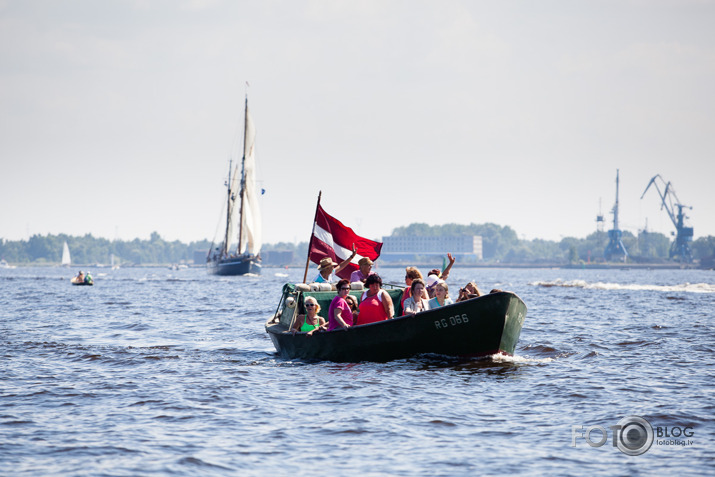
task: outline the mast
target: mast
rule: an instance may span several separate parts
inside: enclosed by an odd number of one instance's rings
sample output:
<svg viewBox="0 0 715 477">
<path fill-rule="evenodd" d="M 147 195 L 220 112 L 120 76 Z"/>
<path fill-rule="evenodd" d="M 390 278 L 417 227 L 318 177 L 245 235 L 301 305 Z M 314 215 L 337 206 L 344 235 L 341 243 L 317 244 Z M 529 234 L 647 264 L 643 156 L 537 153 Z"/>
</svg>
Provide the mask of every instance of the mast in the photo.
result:
<svg viewBox="0 0 715 477">
<path fill-rule="evenodd" d="M 617 168 L 616 187 L 616 197 L 615 204 L 613 210 L 614 217 L 613 222 L 613 227 L 615 231 L 619 229 L 618 221 L 619 213 L 619 171 Z"/>
<path fill-rule="evenodd" d="M 246 95 L 245 101 L 244 124 L 243 149 L 243 153 L 241 167 L 241 180 L 240 197 L 239 220 L 239 230 L 237 254 L 240 254 L 242 247 L 243 213 L 244 200 L 245 190 L 245 170 L 246 148 L 246 142 L 248 123 L 248 112 L 247 93 Z"/>
<path fill-rule="evenodd" d="M 227 184 L 227 193 L 226 224 L 222 255 L 224 257 L 228 256 L 229 238 L 229 233 L 231 228 L 230 224 L 232 208 L 232 200 L 231 179 L 232 163 L 232 159 L 230 159 L 229 166 L 229 172 Z"/>
<path fill-rule="evenodd" d="M 312 231 L 308 246 L 308 251 L 303 281 L 303 283 L 306 283 L 307 275 L 309 266 L 310 258 L 310 252 L 312 248 L 312 245 L 315 234 L 315 228 L 317 223 L 318 213 L 320 205 L 320 202 L 322 194 L 322 189 L 319 193 L 316 205 L 316 209 Z"/>
</svg>

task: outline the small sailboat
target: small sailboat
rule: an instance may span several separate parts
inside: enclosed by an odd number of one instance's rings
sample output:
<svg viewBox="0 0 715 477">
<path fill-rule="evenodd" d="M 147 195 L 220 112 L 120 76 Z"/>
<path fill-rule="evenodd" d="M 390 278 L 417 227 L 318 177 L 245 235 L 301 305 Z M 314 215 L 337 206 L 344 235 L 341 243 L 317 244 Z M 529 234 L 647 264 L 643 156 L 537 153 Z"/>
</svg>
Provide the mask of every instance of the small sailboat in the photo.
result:
<svg viewBox="0 0 715 477">
<path fill-rule="evenodd" d="M 65 240 L 63 247 L 63 251 L 62 255 L 61 264 L 62 266 L 69 267 L 71 264 L 71 260 L 70 251 L 68 245 L 68 244 Z"/>
<path fill-rule="evenodd" d="M 259 254 L 262 244 L 262 226 L 258 201 L 259 193 L 256 183 L 255 140 L 255 129 L 248 108 L 248 101 L 246 96 L 245 107 L 243 145 L 244 147 L 240 175 L 238 169 L 238 163 L 233 169 L 233 160 L 229 165 L 229 177 L 226 183 L 227 191 L 226 224 L 222 242 L 217 245 L 212 244 L 207 256 L 207 271 L 212 274 L 221 275 L 261 274 L 261 259 Z M 237 237 L 237 244 L 234 249 L 231 242 Z M 238 234 L 234 233 L 238 227 Z"/>
</svg>

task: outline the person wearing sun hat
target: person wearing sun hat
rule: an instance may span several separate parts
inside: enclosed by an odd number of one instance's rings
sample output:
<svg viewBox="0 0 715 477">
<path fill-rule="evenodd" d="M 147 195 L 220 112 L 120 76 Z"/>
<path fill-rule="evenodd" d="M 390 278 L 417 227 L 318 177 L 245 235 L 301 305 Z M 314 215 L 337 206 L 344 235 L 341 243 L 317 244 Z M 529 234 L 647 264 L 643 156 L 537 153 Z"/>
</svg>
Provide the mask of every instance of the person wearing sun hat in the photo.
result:
<svg viewBox="0 0 715 477">
<path fill-rule="evenodd" d="M 374 274 L 375 272 L 371 270 L 373 263 L 371 259 L 367 257 L 363 257 L 358 261 L 359 269 L 352 272 L 350 276 L 350 281 L 351 283 L 360 281 L 364 283 L 368 276 Z"/>
<path fill-rule="evenodd" d="M 357 253 L 354 243 L 353 245 L 353 250 L 351 256 L 339 264 L 335 262 L 332 258 L 328 257 L 321 259 L 318 268 L 318 274 L 314 281 L 320 283 L 334 283 L 336 280 L 336 275 L 350 263 Z"/>
</svg>

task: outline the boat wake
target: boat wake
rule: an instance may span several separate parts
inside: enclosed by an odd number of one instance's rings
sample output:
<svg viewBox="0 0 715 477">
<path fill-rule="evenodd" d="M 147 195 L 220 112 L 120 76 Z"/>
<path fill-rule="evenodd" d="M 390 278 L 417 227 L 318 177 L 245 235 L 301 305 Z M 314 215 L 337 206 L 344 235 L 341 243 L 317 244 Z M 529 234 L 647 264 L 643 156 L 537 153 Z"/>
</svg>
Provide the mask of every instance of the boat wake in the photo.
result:
<svg viewBox="0 0 715 477">
<path fill-rule="evenodd" d="M 493 355 L 488 358 L 493 362 L 498 363 L 526 364 L 539 364 L 554 362 L 554 358 L 546 357 L 548 358 L 537 358 L 522 356 L 513 355 L 513 356 L 498 354 Z"/>
<path fill-rule="evenodd" d="M 550 287 L 573 288 L 604 290 L 652 291 L 669 292 L 708 293 L 715 293 L 715 284 L 699 283 L 692 284 L 687 282 L 682 284 L 672 285 L 638 284 L 628 284 L 601 282 L 588 282 L 584 280 L 564 280 L 559 279 L 551 281 L 539 281 L 529 282 L 529 286 Z"/>
</svg>

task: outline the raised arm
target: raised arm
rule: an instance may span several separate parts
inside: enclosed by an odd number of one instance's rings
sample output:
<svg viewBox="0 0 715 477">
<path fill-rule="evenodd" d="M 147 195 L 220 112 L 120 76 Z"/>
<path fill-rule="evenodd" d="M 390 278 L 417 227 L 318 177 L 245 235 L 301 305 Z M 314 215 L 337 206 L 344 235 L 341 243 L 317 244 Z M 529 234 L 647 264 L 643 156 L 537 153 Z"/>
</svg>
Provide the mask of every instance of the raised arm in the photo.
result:
<svg viewBox="0 0 715 477">
<path fill-rule="evenodd" d="M 336 274 L 346 267 L 353 259 L 356 255 L 357 253 L 355 244 L 353 244 L 352 252 L 351 256 L 342 262 L 334 269 L 334 273 Z"/>
<path fill-rule="evenodd" d="M 452 253 L 447 253 L 447 258 L 448 256 L 449 263 L 445 269 L 441 274 L 441 279 L 446 280 L 452 267 L 455 262 L 456 259 L 450 254 Z"/>
</svg>

